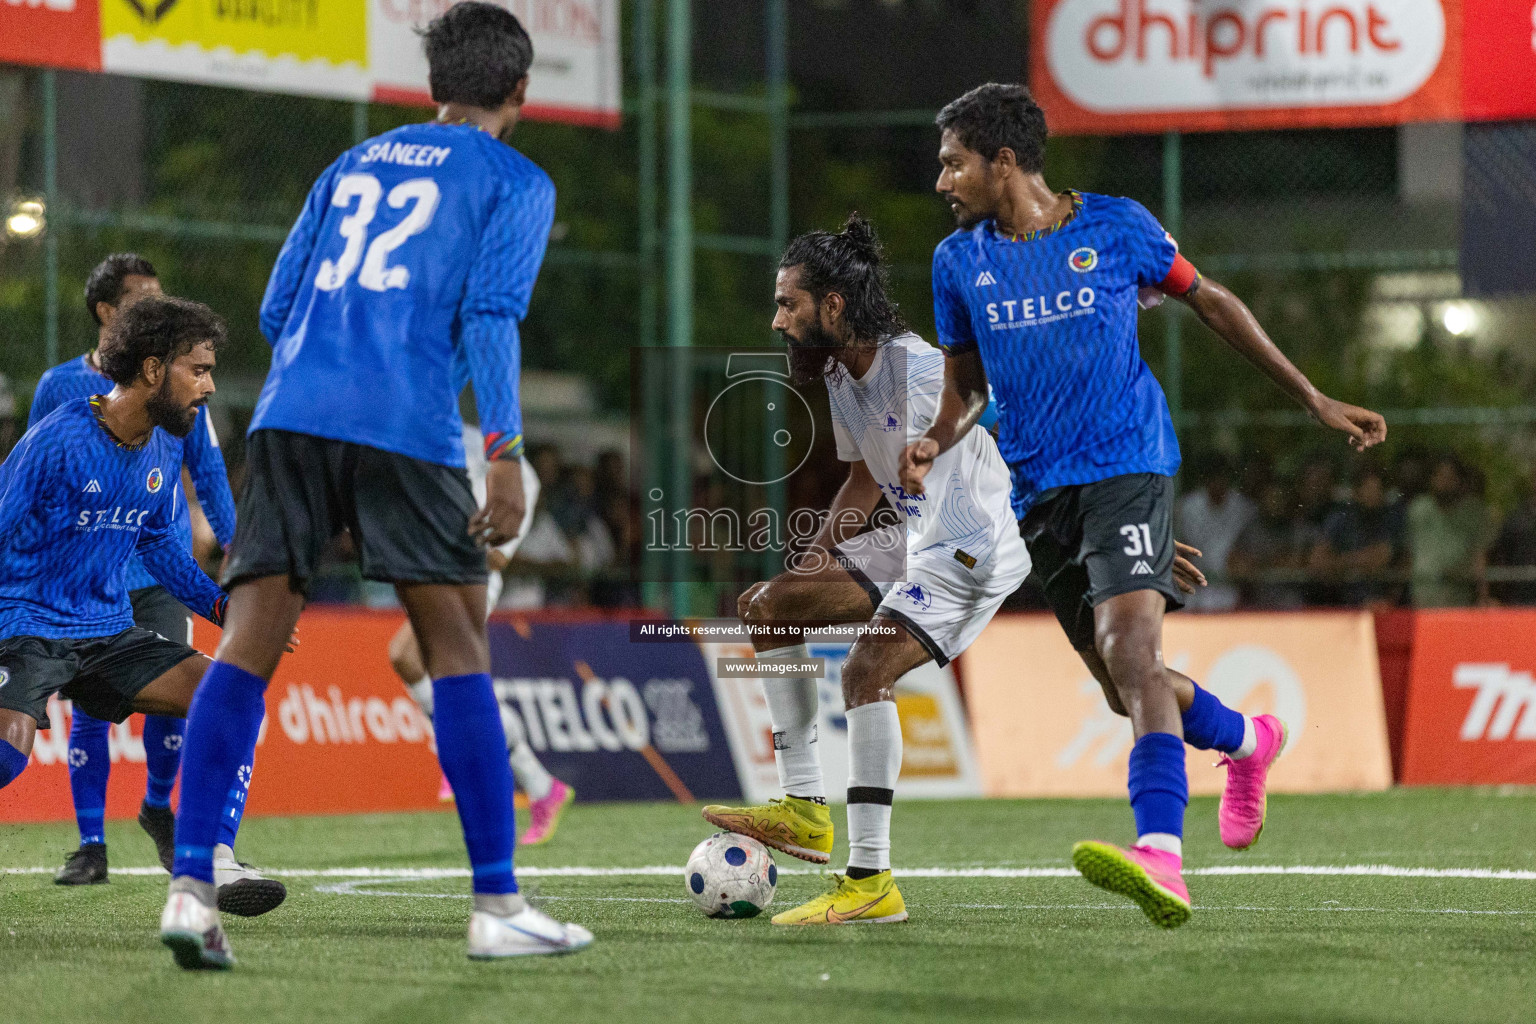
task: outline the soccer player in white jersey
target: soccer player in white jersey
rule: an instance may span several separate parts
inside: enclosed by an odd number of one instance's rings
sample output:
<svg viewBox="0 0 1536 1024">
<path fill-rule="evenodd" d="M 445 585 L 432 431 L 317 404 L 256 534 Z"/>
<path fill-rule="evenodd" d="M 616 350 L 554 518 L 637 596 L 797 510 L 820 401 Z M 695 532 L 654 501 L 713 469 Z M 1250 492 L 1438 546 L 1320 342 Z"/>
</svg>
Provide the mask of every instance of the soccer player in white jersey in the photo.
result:
<svg viewBox="0 0 1536 1024">
<path fill-rule="evenodd" d="M 943 392 L 943 354 L 907 329 L 886 292 L 880 249 L 870 224 L 854 214 L 840 233 L 812 232 L 791 242 L 777 271 L 775 327 L 788 341 L 796 381 L 826 380 L 838 453 L 850 469 L 817 539 L 790 570 L 743 593 L 738 606 L 745 621 L 799 627 L 871 620 L 878 629 L 855 642 L 841 672 L 851 752 L 848 797 L 849 864 L 829 892 L 773 918 L 774 925 L 882 923 L 907 920 L 905 905 L 890 873 L 890 807 L 902 756 L 902 735 L 893 693 L 900 677 L 931 659 L 944 666 L 970 644 L 1029 572 L 1030 562 L 1011 514 L 1009 474 L 990 435 L 977 430 L 946 454 L 926 495 L 917 499 L 900 489 L 898 475 L 903 448 L 927 428 Z M 705 819 L 813 863 L 828 863 L 834 835 L 816 746 L 817 684 L 808 675 L 764 676 L 784 799 L 759 807 L 706 807 Z M 755 641 L 758 659 L 795 662 L 809 658 L 802 631 L 792 643 L 774 636 Z M 895 510 L 897 523 L 861 532 L 884 496 Z"/>
<path fill-rule="evenodd" d="M 513 776 L 529 798 L 530 826 L 517 840 L 523 846 L 540 845 L 552 838 L 564 811 L 575 798 L 575 789 L 548 773 L 529 744 L 520 720 L 502 703 L 501 714 Z M 404 622 L 390 642 L 389 653 L 391 664 L 411 695 L 429 719 L 433 712 L 432 681 L 424 666 L 418 641 L 409 621 Z M 517 535 L 505 544 L 487 551 L 487 619 L 496 606 L 504 584 L 502 573 L 530 528 L 540 489 L 539 478 L 526 459 L 520 459 L 526 506 Z M 482 453 L 484 439 L 477 426 L 466 423 L 462 429 L 466 464 L 476 501 L 483 504 L 486 496 L 485 480 L 487 465 Z M 445 802 L 453 799 L 451 786 L 444 775 L 439 795 Z"/>
</svg>

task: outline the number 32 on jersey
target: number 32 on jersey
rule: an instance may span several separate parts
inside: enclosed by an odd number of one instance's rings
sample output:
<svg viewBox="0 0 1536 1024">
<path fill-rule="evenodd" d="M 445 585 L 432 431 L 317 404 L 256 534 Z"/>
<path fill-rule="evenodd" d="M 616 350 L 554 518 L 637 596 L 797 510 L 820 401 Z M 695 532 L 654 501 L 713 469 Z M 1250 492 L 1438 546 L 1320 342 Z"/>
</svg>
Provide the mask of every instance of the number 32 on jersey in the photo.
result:
<svg viewBox="0 0 1536 1024">
<path fill-rule="evenodd" d="M 371 174 L 352 172 L 338 181 L 331 200 L 332 207 L 347 208 L 356 200 L 356 209 L 340 221 L 339 232 L 347 242 L 339 259 L 322 261 L 314 284 L 321 290 L 332 291 L 342 288 L 356 271 L 359 285 L 375 292 L 406 288 L 411 274 L 404 266 L 388 266 L 389 256 L 409 238 L 424 231 L 431 223 L 439 202 L 440 192 L 436 182 L 428 177 L 406 180 L 391 189 L 385 201 L 393 209 L 401 209 L 413 203 L 408 213 L 397 225 L 377 235 L 364 251 L 369 226 L 376 215 L 383 190 L 379 180 Z"/>
</svg>

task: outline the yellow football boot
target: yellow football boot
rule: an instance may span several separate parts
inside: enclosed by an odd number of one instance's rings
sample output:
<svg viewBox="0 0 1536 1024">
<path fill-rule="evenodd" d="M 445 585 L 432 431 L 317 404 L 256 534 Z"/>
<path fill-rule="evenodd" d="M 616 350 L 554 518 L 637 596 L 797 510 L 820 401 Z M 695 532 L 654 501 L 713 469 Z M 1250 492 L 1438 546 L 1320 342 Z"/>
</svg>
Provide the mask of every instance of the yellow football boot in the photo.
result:
<svg viewBox="0 0 1536 1024">
<path fill-rule="evenodd" d="M 836 885 L 832 890 L 800 906 L 774 916 L 771 920 L 773 925 L 811 925 L 874 924 L 904 922 L 908 917 L 903 898 L 895 884 L 891 872 L 887 870 L 859 881 L 834 874 Z"/>
<path fill-rule="evenodd" d="M 752 838 L 774 849 L 816 864 L 827 864 L 833 845 L 834 833 L 828 806 L 809 800 L 786 796 L 763 805 L 746 807 L 730 807 L 722 805 L 707 805 L 702 812 L 704 819 L 721 829 Z"/>
</svg>

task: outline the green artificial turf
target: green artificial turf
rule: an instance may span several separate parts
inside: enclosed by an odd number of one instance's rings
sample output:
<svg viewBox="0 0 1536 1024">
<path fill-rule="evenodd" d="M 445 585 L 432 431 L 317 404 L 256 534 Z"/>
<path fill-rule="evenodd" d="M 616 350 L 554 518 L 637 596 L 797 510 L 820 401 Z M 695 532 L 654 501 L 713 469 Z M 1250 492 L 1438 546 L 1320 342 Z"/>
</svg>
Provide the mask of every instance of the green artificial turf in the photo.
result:
<svg viewBox="0 0 1536 1024">
<path fill-rule="evenodd" d="M 525 890 L 549 912 L 590 926 L 598 941 L 577 956 L 476 964 L 464 958 L 467 878 L 410 878 L 411 869 L 464 866 L 455 817 L 435 814 L 248 820 L 241 838 L 241 857 L 278 870 L 375 867 L 400 873 L 379 878 L 288 877 L 289 902 L 265 918 L 225 920 L 240 965 L 230 974 L 183 974 L 155 937 L 165 878 L 118 874 L 109 886 L 65 890 L 44 874 L 0 874 L 0 1019 L 17 1022 L 183 1021 L 261 1024 L 268 1021 L 663 1022 L 740 1019 L 786 1022 L 934 1020 L 1127 1021 L 1530 1021 L 1536 997 L 1536 879 L 1363 876 L 1191 874 L 1194 918 L 1176 933 L 1155 929 L 1134 909 L 1072 877 L 912 877 L 900 882 L 912 919 L 904 925 L 808 929 L 775 929 L 766 919 L 713 922 L 686 902 L 679 865 L 708 828 L 691 806 L 583 805 L 572 809 L 554 842 L 518 857 L 529 868 L 679 866 L 675 875 L 609 877 L 525 876 Z M 1267 831 L 1256 848 L 1240 855 L 1220 847 L 1213 800 L 1194 800 L 1188 818 L 1186 866 L 1349 865 L 1536 871 L 1536 791 L 1416 790 L 1365 796 L 1272 797 Z M 1066 868 L 1073 840 L 1129 838 L 1129 811 L 1121 801 L 961 801 L 898 804 L 893 839 L 899 868 Z M 73 843 L 71 827 L 0 825 L 0 868 L 54 867 Z M 114 868 L 153 865 L 152 846 L 132 823 L 111 823 L 107 835 Z M 782 854 L 776 911 L 817 894 L 825 882 Z"/>
</svg>

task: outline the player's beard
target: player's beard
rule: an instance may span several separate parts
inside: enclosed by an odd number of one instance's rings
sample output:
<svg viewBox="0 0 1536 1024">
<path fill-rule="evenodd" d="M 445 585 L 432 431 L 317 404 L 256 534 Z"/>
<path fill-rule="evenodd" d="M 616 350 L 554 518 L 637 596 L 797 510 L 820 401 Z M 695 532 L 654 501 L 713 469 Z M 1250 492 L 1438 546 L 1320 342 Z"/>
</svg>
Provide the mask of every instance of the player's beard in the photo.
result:
<svg viewBox="0 0 1536 1024">
<path fill-rule="evenodd" d="M 178 404 L 170 394 L 170 379 L 168 375 L 160 387 L 146 402 L 146 409 L 154 425 L 160 427 L 175 436 L 183 438 L 189 435 L 195 423 L 198 410 L 202 403 L 185 406 Z"/>
<path fill-rule="evenodd" d="M 799 385 L 809 385 L 821 382 L 834 364 L 834 358 L 844 349 L 844 345 L 817 323 L 805 328 L 803 337 L 797 338 L 785 331 L 781 331 L 788 348 L 792 383 Z"/>
</svg>

